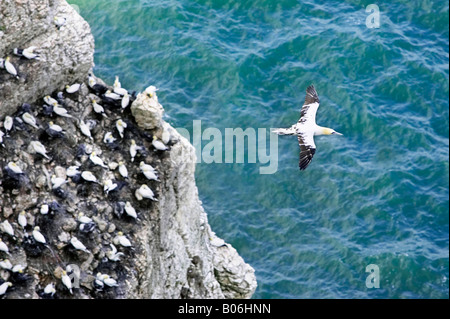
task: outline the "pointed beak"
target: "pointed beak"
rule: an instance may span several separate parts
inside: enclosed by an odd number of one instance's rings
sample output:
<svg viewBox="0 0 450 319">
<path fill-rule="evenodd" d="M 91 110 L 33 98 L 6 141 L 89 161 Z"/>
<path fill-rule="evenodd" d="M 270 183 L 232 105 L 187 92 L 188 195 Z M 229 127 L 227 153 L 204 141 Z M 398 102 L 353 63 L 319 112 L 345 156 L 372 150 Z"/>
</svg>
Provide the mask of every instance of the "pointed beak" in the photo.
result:
<svg viewBox="0 0 450 319">
<path fill-rule="evenodd" d="M 333 132 L 333 134 L 342 136 L 344 135 L 338 132 Z"/>
</svg>

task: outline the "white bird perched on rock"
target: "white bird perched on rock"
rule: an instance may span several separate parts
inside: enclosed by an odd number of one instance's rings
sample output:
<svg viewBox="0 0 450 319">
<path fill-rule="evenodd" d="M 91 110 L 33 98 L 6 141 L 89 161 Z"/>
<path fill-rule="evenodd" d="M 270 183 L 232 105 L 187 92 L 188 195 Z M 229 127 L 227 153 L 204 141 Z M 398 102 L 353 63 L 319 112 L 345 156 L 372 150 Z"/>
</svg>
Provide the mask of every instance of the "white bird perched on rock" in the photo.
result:
<svg viewBox="0 0 450 319">
<path fill-rule="evenodd" d="M 3 131 L 0 130 L 0 143 L 4 148 L 3 141 L 3 137 L 5 134 L 4 135 Z"/>
<path fill-rule="evenodd" d="M 106 274 L 102 275 L 104 284 L 110 287 L 113 287 L 118 286 L 117 281 L 108 275 Z"/>
<path fill-rule="evenodd" d="M 46 244 L 46 240 L 42 233 L 40 232 L 40 228 L 39 226 L 35 226 L 33 231 L 32 234 L 33 237 L 36 241 L 37 242 L 44 244 Z"/>
<path fill-rule="evenodd" d="M 31 60 L 32 59 L 40 60 L 39 59 L 40 55 L 35 52 L 36 48 L 36 46 L 30 46 L 30 47 L 23 49 L 15 48 L 13 49 L 13 53 L 18 56 L 24 57 Z"/>
<path fill-rule="evenodd" d="M 166 122 L 164 122 L 163 125 L 163 131 L 161 135 L 161 139 L 164 144 L 165 144 L 169 143 L 171 138 L 170 127 L 168 123 Z"/>
<path fill-rule="evenodd" d="M 10 161 L 12 162 L 8 162 L 7 167 L 12 171 L 17 174 L 23 174 L 23 172 L 21 168 L 14 162 Z"/>
<path fill-rule="evenodd" d="M 69 290 L 71 294 L 73 294 L 72 289 L 72 282 L 69 276 L 68 276 L 66 271 L 62 271 L 62 275 L 61 278 L 62 282 Z"/>
<path fill-rule="evenodd" d="M 19 214 L 18 218 L 18 222 L 21 227 L 22 225 L 22 228 L 25 228 L 27 226 L 27 222 L 26 213 L 25 211 L 21 211 Z"/>
<path fill-rule="evenodd" d="M 123 161 L 119 161 L 118 169 L 121 176 L 125 178 L 128 178 L 128 171 Z"/>
<path fill-rule="evenodd" d="M 59 30 L 66 24 L 67 20 L 65 17 L 57 16 L 55 16 L 53 22 L 54 20 L 54 23 L 58 29 Z"/>
<path fill-rule="evenodd" d="M 44 215 L 48 214 L 49 210 L 49 205 L 47 204 L 42 204 L 40 208 L 40 214 Z"/>
<path fill-rule="evenodd" d="M 74 117 L 68 113 L 67 109 L 61 107 L 57 102 L 53 104 L 53 112 L 58 115 L 63 117 L 72 118 Z"/>
<path fill-rule="evenodd" d="M 276 129 L 272 132 L 281 135 L 296 135 L 298 139 L 300 150 L 299 168 L 302 170 L 306 169 L 310 163 L 316 151 L 316 146 L 314 140 L 314 136 L 321 135 L 343 135 L 329 128 L 318 126 L 316 123 L 316 114 L 320 103 L 318 95 L 313 85 L 307 86 L 305 100 L 301 110 L 300 120 L 289 128 L 282 128 Z"/>
<path fill-rule="evenodd" d="M 116 121 L 116 127 L 118 131 L 121 138 L 123 138 L 124 129 L 128 126 L 127 125 L 123 120 L 120 119 Z"/>
<path fill-rule="evenodd" d="M 93 109 L 95 113 L 101 114 L 105 117 L 107 117 L 105 113 L 104 108 L 103 109 L 102 105 L 98 104 L 96 100 L 94 99 L 93 98 L 92 103 Z"/>
<path fill-rule="evenodd" d="M 52 175 L 51 180 L 52 185 L 52 189 L 56 189 L 60 187 L 64 184 L 68 182 L 65 178 L 57 177 L 56 175 Z"/>
<path fill-rule="evenodd" d="M 94 282 L 94 287 L 96 287 L 98 289 L 102 289 L 104 286 L 103 278 L 103 274 L 100 272 L 99 271 L 96 275 Z"/>
<path fill-rule="evenodd" d="M 22 116 L 23 121 L 33 127 L 37 129 L 40 128 L 37 125 L 36 119 L 29 113 L 27 112 L 25 112 Z"/>
<path fill-rule="evenodd" d="M 53 296 L 56 292 L 55 288 L 53 283 L 51 283 L 47 285 L 44 289 L 44 294 L 48 295 L 52 295 Z"/>
<path fill-rule="evenodd" d="M 109 194 L 110 191 L 112 191 L 117 188 L 118 184 L 113 182 L 111 179 L 108 179 L 103 182 L 104 190 L 104 192 L 107 194 Z"/>
<path fill-rule="evenodd" d="M 158 90 L 155 86 L 151 85 L 152 86 L 147 87 L 144 92 L 147 96 L 151 98 L 156 100 L 157 101 L 156 91 L 158 91 Z"/>
<path fill-rule="evenodd" d="M 145 164 L 145 163 L 141 161 L 139 167 L 141 171 L 145 176 L 147 179 L 152 180 L 157 180 L 158 182 L 158 176 L 156 175 L 156 171 L 151 165 Z"/>
<path fill-rule="evenodd" d="M 17 273 L 22 273 L 25 269 L 27 267 L 20 264 L 18 264 L 16 265 L 10 270 L 13 270 L 11 271 L 15 273 L 19 272 Z"/>
<path fill-rule="evenodd" d="M 168 147 L 162 142 L 158 140 L 156 136 L 153 136 L 153 139 L 152 144 L 154 147 L 156 149 L 160 151 L 164 151 L 168 150 Z"/>
<path fill-rule="evenodd" d="M 81 223 L 86 224 L 93 222 L 93 221 L 90 217 L 86 216 L 83 212 L 80 212 L 78 215 L 78 216 L 77 220 Z"/>
<path fill-rule="evenodd" d="M 108 168 L 108 166 L 104 164 L 104 161 L 98 156 L 97 156 L 95 152 L 92 152 L 89 157 L 90 160 L 96 165 L 100 166 L 104 168 Z"/>
<path fill-rule="evenodd" d="M 88 137 L 92 140 L 93 140 L 93 138 L 91 134 L 89 125 L 87 124 L 82 120 L 80 120 L 79 125 L 79 127 L 81 131 L 84 135 Z"/>
<path fill-rule="evenodd" d="M 54 132 L 59 133 L 63 133 L 63 131 L 62 127 L 56 124 L 53 124 L 55 123 L 51 121 L 47 124 L 49 124 L 49 129 Z"/>
<path fill-rule="evenodd" d="M 37 153 L 43 156 L 48 159 L 50 159 L 47 155 L 45 146 L 38 141 L 33 141 L 29 143 L 32 150 L 36 153 Z"/>
<path fill-rule="evenodd" d="M 14 76 L 18 79 L 19 79 L 19 77 L 16 69 L 12 63 L 10 62 L 10 58 L 9 56 L 5 59 L 0 59 L 0 67 L 4 68 L 10 74 Z"/>
<path fill-rule="evenodd" d="M 80 88 L 81 84 L 77 83 L 71 85 L 69 85 L 71 86 L 67 85 L 65 87 L 66 92 L 70 94 L 76 93 Z"/>
<path fill-rule="evenodd" d="M 95 182 L 95 183 L 97 182 L 97 178 L 91 173 L 93 172 L 88 171 L 84 171 L 81 173 L 81 177 L 85 180 L 91 182 Z"/>
<path fill-rule="evenodd" d="M 115 78 L 115 83 L 114 81 L 113 87 L 114 93 L 116 93 L 123 96 L 123 95 L 127 93 L 127 90 L 121 87 L 121 82 L 120 84 L 119 78 L 117 75 Z"/>
<path fill-rule="evenodd" d="M 136 145 L 136 143 L 134 139 L 132 139 L 131 142 L 129 152 L 131 157 L 131 161 L 134 162 L 134 159 L 137 154 L 137 151 L 141 149 L 141 147 Z"/>
<path fill-rule="evenodd" d="M 7 133 L 12 129 L 13 123 L 13 118 L 10 116 L 6 116 L 4 120 L 3 127 L 4 125 L 5 130 Z"/>
<path fill-rule="evenodd" d="M 105 94 L 103 95 L 106 97 L 110 98 L 114 100 L 118 100 L 121 99 L 121 96 L 118 94 L 111 92 L 111 90 L 107 90 Z"/>
<path fill-rule="evenodd" d="M 8 260 L 10 259 L 5 259 L 1 261 L 0 262 L 0 268 L 7 270 L 11 270 L 13 266 L 12 265 L 10 261 Z"/>
<path fill-rule="evenodd" d="M 5 221 L 0 224 L 0 230 L 5 233 L 13 237 L 14 237 L 14 230 L 12 226 L 9 222 L 8 220 L 3 220 Z"/>
<path fill-rule="evenodd" d="M 120 261 L 120 256 L 124 255 L 124 253 L 120 252 L 117 251 L 117 249 L 114 244 L 110 243 L 111 250 L 106 253 L 107 258 L 112 261 Z"/>
<path fill-rule="evenodd" d="M 91 253 L 89 251 L 84 244 L 75 237 L 72 237 L 70 241 L 72 245 L 75 249 L 83 251 L 87 253 Z"/>
<path fill-rule="evenodd" d="M 58 105 L 58 104 L 57 100 L 56 100 L 50 96 L 48 94 L 46 97 L 45 95 L 43 99 L 46 104 L 50 106 L 54 106 L 55 104 Z"/>
<path fill-rule="evenodd" d="M 12 283 L 10 282 L 4 282 L 4 283 L 0 285 L 0 296 L 4 295 L 5 294 L 6 294 L 7 289 L 12 286 Z"/>
<path fill-rule="evenodd" d="M 117 235 L 113 240 L 114 244 L 119 244 L 124 247 L 131 247 L 132 245 L 130 241 L 123 233 L 124 232 L 119 231 L 117 234 Z"/>
<path fill-rule="evenodd" d="M 154 201 L 156 201 L 158 200 L 154 198 L 154 194 L 153 192 L 147 185 L 143 184 L 140 188 L 135 191 L 135 197 L 140 201 L 146 198 L 150 199 Z"/>
<path fill-rule="evenodd" d="M 130 99 L 128 92 L 125 92 L 123 95 L 122 99 L 121 104 L 122 109 L 124 109 L 129 105 Z"/>
<path fill-rule="evenodd" d="M 136 219 L 137 218 L 137 214 L 136 211 L 129 201 L 127 201 L 125 205 L 124 209 L 127 215 Z"/>
<path fill-rule="evenodd" d="M 116 138 L 114 138 L 112 132 L 107 132 L 104 137 L 103 140 L 104 143 L 108 144 L 112 143 L 116 141 Z"/>
<path fill-rule="evenodd" d="M 72 165 L 74 166 L 69 166 L 66 170 L 66 175 L 69 177 L 73 177 L 80 174 L 81 172 L 77 169 L 79 169 L 79 166 L 78 166 Z"/>
<path fill-rule="evenodd" d="M 1 238 L 0 239 L 0 251 L 2 251 L 9 255 L 9 250 L 6 244 L 3 242 Z"/>
</svg>

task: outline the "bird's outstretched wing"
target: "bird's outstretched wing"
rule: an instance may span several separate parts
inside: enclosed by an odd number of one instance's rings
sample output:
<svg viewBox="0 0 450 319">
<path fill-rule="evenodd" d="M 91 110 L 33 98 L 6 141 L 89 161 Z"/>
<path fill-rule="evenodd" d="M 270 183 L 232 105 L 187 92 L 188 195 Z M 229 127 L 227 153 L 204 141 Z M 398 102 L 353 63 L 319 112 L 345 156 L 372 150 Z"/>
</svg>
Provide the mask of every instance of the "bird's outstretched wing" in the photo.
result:
<svg viewBox="0 0 450 319">
<path fill-rule="evenodd" d="M 314 141 L 314 137 L 313 133 L 302 133 L 298 135 L 298 139 L 300 148 L 300 153 L 299 166 L 300 170 L 302 170 L 306 169 L 315 154 L 316 148 Z"/>
<path fill-rule="evenodd" d="M 299 123 L 311 122 L 315 123 L 315 119 L 317 110 L 319 106 L 320 102 L 318 95 L 313 85 L 311 85 L 307 87 L 306 91 L 306 95 L 304 104 L 301 110 L 300 118 L 298 122 Z"/>
</svg>

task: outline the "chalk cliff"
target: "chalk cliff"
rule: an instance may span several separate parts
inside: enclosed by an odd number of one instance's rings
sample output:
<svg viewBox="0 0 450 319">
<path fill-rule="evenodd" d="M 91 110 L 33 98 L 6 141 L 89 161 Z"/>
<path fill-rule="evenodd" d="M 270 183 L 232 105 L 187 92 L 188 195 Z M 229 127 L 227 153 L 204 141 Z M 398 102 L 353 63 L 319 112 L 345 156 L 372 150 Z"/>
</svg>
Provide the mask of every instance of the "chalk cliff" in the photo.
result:
<svg viewBox="0 0 450 319">
<path fill-rule="evenodd" d="M 257 286 L 253 268 L 245 263 L 234 248 L 216 236 L 209 226 L 207 216 L 202 207 L 195 182 L 195 152 L 193 146 L 161 118 L 164 111 L 155 94 L 133 94 L 129 87 L 130 105 L 123 109 L 121 105 L 122 98 L 116 101 L 103 96 L 106 89 L 114 90 L 92 74 L 94 42 L 89 26 L 65 0 L 1 0 L 0 5 L 0 58 L 10 57 L 10 62 L 17 70 L 18 78 L 8 72 L 6 67 L 0 68 L 0 285 L 7 288 L 0 298 L 250 298 Z M 13 55 L 13 48 L 25 48 L 35 46 L 40 60 Z M 90 171 L 99 182 L 88 182 L 79 175 L 69 176 L 66 168 L 77 165 L 79 172 Z M 140 167 L 141 162 L 151 165 L 157 172 L 158 180 L 147 180 Z M 140 200 L 136 193 L 144 183 L 150 187 L 156 200 L 145 198 Z M 166 142 L 169 150 L 161 151 L 152 146 L 153 135 Z M 127 215 L 125 208 L 127 201 L 137 211 L 137 219 Z M 94 112 L 92 103 L 94 99 L 105 108 L 104 114 Z M 77 93 L 67 93 L 64 86 L 81 83 Z M 68 110 L 69 118 L 56 114 L 56 104 Z M 129 151 L 133 140 L 139 148 L 133 162 Z M 58 134 L 48 128 L 51 121 L 60 126 L 64 131 Z M 47 243 L 40 243 L 33 233 L 36 225 Z M 96 164 L 90 159 L 94 153 L 104 161 L 105 167 Z M 84 122 L 89 127 L 92 138 L 83 134 L 80 128 Z M 126 124 L 122 138 L 116 125 L 119 119 Z M 120 161 L 128 169 L 128 178 L 122 175 L 118 168 Z M 72 292 L 64 283 L 65 273 L 72 280 Z M 46 148 L 45 156 L 33 144 L 36 140 Z M 110 180 L 116 188 L 108 192 L 103 182 Z M 49 95 L 58 102 L 49 106 L 43 98 Z M 57 27 L 54 17 L 65 19 L 65 25 Z M 106 132 L 110 132 L 114 141 L 104 142 Z M 93 221 L 80 222 L 80 212 Z M 54 284 L 55 293 L 43 291 Z M 65 183 L 55 188 L 56 177 Z M 36 120 L 35 126 L 29 123 L 29 114 Z M 86 248 L 74 244 L 74 238 L 78 239 Z M 8 119 L 13 119 L 12 129 L 8 130 Z M 131 244 L 130 248 L 120 238 L 127 238 Z"/>
</svg>

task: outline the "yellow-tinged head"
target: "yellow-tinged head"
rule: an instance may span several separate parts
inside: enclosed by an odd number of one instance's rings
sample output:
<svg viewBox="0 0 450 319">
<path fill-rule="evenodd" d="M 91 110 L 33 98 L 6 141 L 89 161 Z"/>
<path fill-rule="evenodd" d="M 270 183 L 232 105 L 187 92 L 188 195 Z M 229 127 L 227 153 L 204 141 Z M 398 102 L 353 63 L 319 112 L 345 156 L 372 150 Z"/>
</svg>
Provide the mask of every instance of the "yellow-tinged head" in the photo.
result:
<svg viewBox="0 0 450 319">
<path fill-rule="evenodd" d="M 322 129 L 321 127 L 321 135 L 344 135 L 340 133 L 339 133 L 332 129 L 331 128 L 327 128 L 323 127 Z"/>
</svg>

